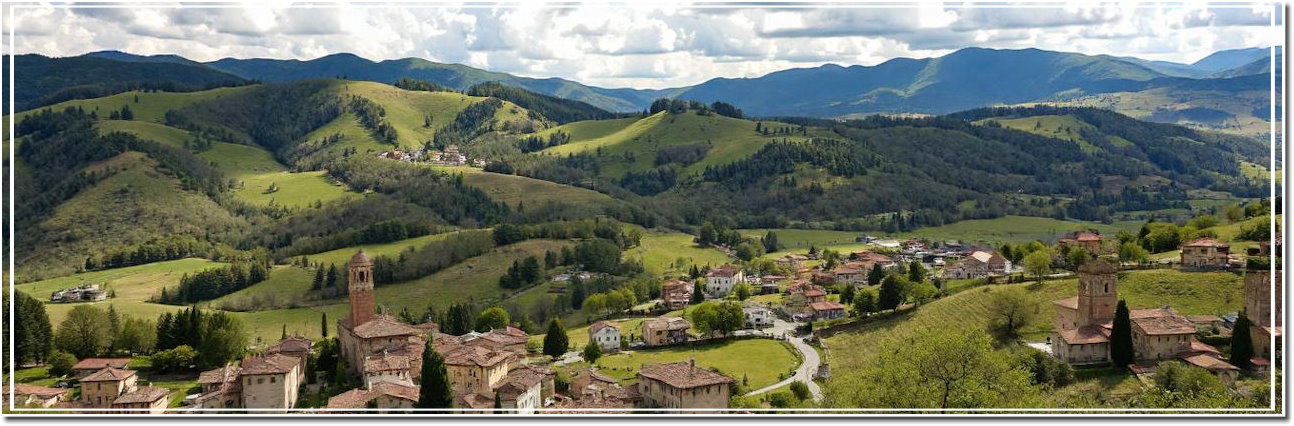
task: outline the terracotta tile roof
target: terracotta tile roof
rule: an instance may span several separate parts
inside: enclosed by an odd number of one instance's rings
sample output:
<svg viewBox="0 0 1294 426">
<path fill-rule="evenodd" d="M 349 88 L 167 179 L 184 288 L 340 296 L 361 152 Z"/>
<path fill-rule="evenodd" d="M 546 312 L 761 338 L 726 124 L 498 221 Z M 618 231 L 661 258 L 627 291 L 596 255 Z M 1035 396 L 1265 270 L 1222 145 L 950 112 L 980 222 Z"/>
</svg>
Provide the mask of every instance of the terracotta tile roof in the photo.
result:
<svg viewBox="0 0 1294 426">
<path fill-rule="evenodd" d="M 405 370 L 409 370 L 411 366 L 411 361 L 408 357 L 396 355 L 383 354 L 375 356 L 369 356 L 364 359 L 363 372 L 370 372 L 395 371 Z"/>
<path fill-rule="evenodd" d="M 239 366 L 227 365 L 217 369 L 201 372 L 198 379 L 198 384 L 209 384 L 224 383 L 232 381 L 236 381 L 238 375 L 241 370 Z"/>
<path fill-rule="evenodd" d="M 276 344 L 265 349 L 267 354 L 280 353 L 308 353 L 311 349 L 313 345 L 313 341 L 304 338 L 296 337 L 289 337 L 280 341 Z"/>
<path fill-rule="evenodd" d="M 1191 344 L 1188 353 L 1199 354 L 1211 354 L 1215 356 L 1220 356 L 1221 352 L 1213 346 L 1206 344 L 1195 339 L 1191 339 Z"/>
<path fill-rule="evenodd" d="M 824 290 L 816 286 L 811 286 L 804 290 L 802 294 L 806 297 L 820 297 L 828 295 Z"/>
<path fill-rule="evenodd" d="M 493 398 L 475 393 L 471 393 L 458 398 L 461 406 L 472 409 L 493 409 Z"/>
<path fill-rule="evenodd" d="M 298 358 L 280 354 L 273 354 L 262 357 L 248 357 L 243 359 L 240 366 L 242 375 L 281 374 L 289 373 L 299 362 Z"/>
<path fill-rule="evenodd" d="M 686 329 L 690 328 L 690 323 L 685 319 L 678 317 L 660 317 L 644 320 L 641 324 L 643 328 L 674 330 Z"/>
<path fill-rule="evenodd" d="M 125 369 L 131 360 L 131 358 L 86 358 L 76 363 L 72 368 L 74 370 L 100 370 L 104 368 L 110 367 L 118 369 Z"/>
<path fill-rule="evenodd" d="M 374 319 L 354 327 L 352 330 L 356 336 L 363 339 L 367 339 L 381 337 L 389 337 L 407 335 L 423 335 L 423 331 L 388 315 L 377 315 Z"/>
<path fill-rule="evenodd" d="M 505 396 L 514 396 L 519 395 L 540 384 L 543 378 L 541 375 L 525 370 L 514 370 L 509 372 L 504 381 L 496 391 Z"/>
<path fill-rule="evenodd" d="M 1205 238 L 1199 238 L 1182 245 L 1184 247 L 1217 247 L 1221 248 L 1230 247 L 1229 244 L 1222 243 L 1215 240 L 1211 238 L 1203 237 Z"/>
<path fill-rule="evenodd" d="M 619 327 L 606 321 L 600 321 L 589 327 L 589 334 L 595 334 L 605 328 L 609 328 L 614 330 L 619 331 Z"/>
<path fill-rule="evenodd" d="M 170 394 L 170 390 L 166 388 L 143 386 L 132 392 L 126 393 L 114 400 L 112 405 L 136 403 L 151 403 L 163 398 Z"/>
<path fill-rule="evenodd" d="M 727 264 L 720 266 L 713 269 L 707 273 L 707 277 L 723 277 L 728 278 L 732 277 L 736 275 L 741 271 L 739 267 L 732 265 Z"/>
<path fill-rule="evenodd" d="M 123 380 L 132 376 L 136 375 L 136 371 L 132 370 L 118 369 L 110 367 L 106 367 L 79 380 L 82 382 L 117 381 Z"/>
<path fill-rule="evenodd" d="M 512 357 L 512 353 L 497 351 L 479 346 L 462 346 L 453 349 L 444 354 L 444 363 L 447 365 L 462 365 L 487 367 L 497 365 L 508 360 Z"/>
<path fill-rule="evenodd" d="M 1077 310 L 1078 306 L 1078 297 L 1077 296 L 1064 299 L 1060 299 L 1053 302 L 1055 305 L 1073 310 Z"/>
<path fill-rule="evenodd" d="M 809 306 L 812 310 L 820 312 L 826 311 L 837 310 L 844 310 L 845 306 L 835 302 L 827 301 L 819 302 L 810 303 Z"/>
<path fill-rule="evenodd" d="M 844 264 L 836 267 L 832 272 L 837 275 L 846 274 L 860 274 L 864 273 L 863 268 L 859 265 Z"/>
<path fill-rule="evenodd" d="M 1142 309 L 1130 311 L 1130 317 L 1135 325 L 1140 328 L 1148 335 L 1163 335 L 1194 334 L 1196 330 L 1193 323 L 1170 308 L 1159 308 L 1155 309 Z"/>
<path fill-rule="evenodd" d="M 426 333 L 434 333 L 439 332 L 440 328 L 439 324 L 432 321 L 429 321 L 411 326 Z"/>
<path fill-rule="evenodd" d="M 56 388 L 39 386 L 23 383 L 16 383 L 13 389 L 14 393 L 21 395 L 30 395 L 43 396 L 47 397 L 67 394 L 72 389 L 66 388 Z M 2 392 L 7 396 L 11 390 L 10 386 L 6 385 L 2 387 Z"/>
<path fill-rule="evenodd" d="M 709 370 L 695 367 L 688 362 L 678 362 L 663 364 L 644 364 L 638 372 L 638 376 L 660 381 L 675 388 L 685 389 L 720 384 L 725 384 L 733 382 L 732 378 Z"/>
<path fill-rule="evenodd" d="M 520 344 L 525 345 L 529 339 L 529 335 L 523 331 L 514 327 L 509 326 L 502 329 L 495 329 L 481 335 L 479 338 L 503 345 L 513 345 Z"/>
<path fill-rule="evenodd" d="M 379 382 L 372 385 L 370 392 L 376 395 L 384 395 L 408 400 L 416 402 L 420 395 L 420 391 L 419 387 L 395 382 Z"/>
<path fill-rule="evenodd" d="M 362 248 L 353 255 L 348 264 L 364 264 L 371 263 L 369 259 L 364 252 Z"/>
<path fill-rule="evenodd" d="M 1064 342 L 1070 344 L 1088 344 L 1107 343 L 1109 340 L 1103 329 L 1097 326 L 1084 326 L 1079 328 L 1062 330 L 1057 333 Z"/>
<path fill-rule="evenodd" d="M 551 368 L 546 367 L 534 364 L 526 364 L 515 367 L 515 369 L 522 369 L 529 370 L 537 374 L 545 376 L 554 376 L 557 372 Z"/>
<path fill-rule="evenodd" d="M 352 389 L 329 398 L 327 402 L 326 408 L 333 409 L 356 408 L 366 408 L 368 401 L 375 397 L 368 390 L 362 389 Z"/>
<path fill-rule="evenodd" d="M 1237 371 L 1241 370 L 1237 367 L 1212 356 L 1204 354 L 1199 354 L 1186 357 L 1182 359 L 1192 365 L 1211 371 L 1228 370 L 1233 371 Z"/>
</svg>

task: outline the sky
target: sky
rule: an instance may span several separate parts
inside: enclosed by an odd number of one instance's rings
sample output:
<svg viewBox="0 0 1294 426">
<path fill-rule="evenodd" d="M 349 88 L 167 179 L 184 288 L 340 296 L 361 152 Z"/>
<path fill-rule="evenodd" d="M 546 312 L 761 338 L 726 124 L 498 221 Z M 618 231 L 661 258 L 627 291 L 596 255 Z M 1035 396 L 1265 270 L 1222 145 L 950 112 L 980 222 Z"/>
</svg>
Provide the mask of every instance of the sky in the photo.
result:
<svg viewBox="0 0 1294 426">
<path fill-rule="evenodd" d="M 717 77 L 757 77 L 776 70 L 824 65 L 874 65 L 896 57 L 937 57 L 965 47 L 1028 48 L 1125 56 L 1190 63 L 1218 50 L 1270 46 L 1284 31 L 1270 29 L 1273 6 L 1220 7 L 1200 4 L 1143 6 L 1127 5 L 1088 6 L 1052 3 L 1045 6 L 974 7 L 928 3 L 895 5 L 861 4 L 804 5 L 730 4 L 723 7 L 649 0 L 628 6 L 610 3 L 465 7 L 458 5 L 311 3 L 314 7 L 261 6 L 254 3 L 221 7 L 180 7 L 172 2 L 126 7 L 87 7 L 83 4 L 19 7 L 3 24 L 6 54 L 12 29 L 15 52 L 67 57 L 100 50 L 119 50 L 137 54 L 177 54 L 197 61 L 257 57 L 304 60 L 346 51 L 373 60 L 415 57 L 532 77 L 561 77 L 600 87 L 664 88 L 692 85 Z"/>
</svg>

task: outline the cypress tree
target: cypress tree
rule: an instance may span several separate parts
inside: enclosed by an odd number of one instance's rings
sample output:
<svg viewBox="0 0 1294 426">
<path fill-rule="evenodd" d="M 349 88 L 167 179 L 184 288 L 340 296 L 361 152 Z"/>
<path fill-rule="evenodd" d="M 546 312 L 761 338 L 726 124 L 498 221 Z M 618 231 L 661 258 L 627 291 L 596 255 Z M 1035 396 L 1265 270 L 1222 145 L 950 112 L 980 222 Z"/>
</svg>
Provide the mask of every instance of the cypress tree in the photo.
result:
<svg viewBox="0 0 1294 426">
<path fill-rule="evenodd" d="M 1255 356 L 1252 337 L 1250 330 L 1251 326 L 1251 322 L 1248 318 L 1246 312 L 1241 312 L 1234 326 L 1231 343 L 1231 352 L 1230 363 L 1240 368 L 1248 370 L 1252 365 L 1251 359 Z M 1261 356 L 1267 357 L 1266 353 Z"/>
<path fill-rule="evenodd" d="M 543 353 L 555 358 L 560 356 L 566 352 L 569 345 L 567 334 L 559 320 L 554 317 L 550 322 L 544 341 L 543 348 Z"/>
<path fill-rule="evenodd" d="M 326 279 L 327 287 L 332 288 L 336 286 L 338 282 L 338 270 L 336 264 L 331 264 L 327 272 Z"/>
<path fill-rule="evenodd" d="M 420 392 L 418 402 L 413 406 L 417 408 L 451 408 L 453 403 L 452 386 L 442 357 L 433 347 L 432 340 L 428 338 L 422 358 Z"/>
<path fill-rule="evenodd" d="M 879 285 L 885 276 L 885 274 L 880 264 L 878 262 L 872 269 L 869 273 L 867 280 L 869 286 L 874 286 Z"/>
<path fill-rule="evenodd" d="M 1120 300 L 1117 306 L 1110 337 L 1110 356 L 1112 364 L 1118 368 L 1124 368 L 1136 362 L 1135 357 L 1135 349 L 1133 345 L 1131 328 L 1130 313 L 1124 300 Z"/>
<path fill-rule="evenodd" d="M 321 312 L 321 336 L 326 339 L 328 336 L 328 325 L 327 316 L 326 312 Z"/>
</svg>

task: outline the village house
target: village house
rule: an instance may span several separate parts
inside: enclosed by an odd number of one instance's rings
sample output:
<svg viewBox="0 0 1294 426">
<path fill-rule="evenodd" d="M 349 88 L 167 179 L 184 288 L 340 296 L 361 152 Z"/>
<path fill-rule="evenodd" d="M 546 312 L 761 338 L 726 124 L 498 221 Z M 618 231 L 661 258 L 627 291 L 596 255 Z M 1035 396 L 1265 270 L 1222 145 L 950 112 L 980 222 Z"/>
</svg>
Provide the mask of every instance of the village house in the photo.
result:
<svg viewBox="0 0 1294 426">
<path fill-rule="evenodd" d="M 1211 238 L 1200 238 L 1181 245 L 1181 264 L 1182 268 L 1205 269 L 1221 269 L 1227 267 L 1230 259 L 1230 245 L 1219 242 Z"/>
<path fill-rule="evenodd" d="M 1011 267 L 1010 261 L 996 252 L 975 251 L 956 263 L 945 268 L 945 277 L 951 279 L 965 279 L 982 278 L 1010 273 Z"/>
<path fill-rule="evenodd" d="M 1103 260 L 1093 260 L 1079 267 L 1079 296 L 1055 301 L 1056 314 L 1054 335 L 1050 338 L 1053 354 L 1063 361 L 1073 364 L 1095 364 L 1109 361 L 1109 342 L 1118 301 L 1117 267 Z M 1136 359 L 1143 361 L 1152 361 L 1178 358 L 1185 359 L 1202 354 L 1215 357 L 1221 363 L 1220 352 L 1210 346 L 1194 339 L 1196 328 L 1192 322 L 1171 308 L 1165 306 L 1160 308 L 1129 310 L 1132 338 Z M 1220 371 L 1220 364 L 1209 362 L 1212 371 Z M 1197 358 L 1193 364 L 1202 364 Z"/>
<path fill-rule="evenodd" d="M 379 382 L 366 389 L 353 389 L 329 398 L 326 407 L 330 413 L 352 413 L 371 412 L 375 411 L 379 413 L 409 413 L 419 398 L 420 389 L 415 385 L 390 382 Z"/>
<path fill-rule="evenodd" d="M 498 395 L 503 409 L 508 410 L 505 412 L 516 414 L 534 414 L 538 408 L 543 408 L 543 401 L 541 394 L 542 377 L 532 373 L 528 370 L 515 370 L 510 372 L 505 380 L 495 391 Z"/>
<path fill-rule="evenodd" d="M 589 327 L 588 332 L 590 341 L 594 342 L 605 352 L 613 352 L 620 350 L 621 334 L 619 327 L 605 321 L 599 321 Z"/>
<path fill-rule="evenodd" d="M 138 389 L 136 371 L 107 367 L 80 379 L 80 402 L 92 408 L 110 408 L 112 403 L 122 395 L 133 392 Z"/>
<path fill-rule="evenodd" d="M 313 352 L 313 341 L 302 337 L 288 337 L 281 340 L 277 343 L 265 349 L 266 355 L 276 354 L 280 354 L 292 357 L 298 359 L 298 371 L 300 374 L 298 381 L 305 384 L 305 373 L 307 369 L 307 362 Z"/>
<path fill-rule="evenodd" d="M 774 317 L 770 308 L 761 305 L 753 304 L 747 304 L 742 308 L 745 319 L 745 328 L 761 329 L 772 326 Z"/>
<path fill-rule="evenodd" d="M 705 290 L 712 298 L 720 298 L 724 297 L 730 293 L 735 285 L 744 281 L 744 274 L 740 267 L 732 265 L 726 264 L 709 271 L 706 275 L 706 281 Z"/>
<path fill-rule="evenodd" d="M 15 383 L 13 387 L 4 384 L 0 398 L 0 403 L 7 407 L 9 402 L 8 400 L 11 394 L 14 396 L 13 405 L 20 407 L 37 407 L 48 408 L 66 400 L 71 389 L 63 388 L 55 388 L 39 386 L 23 383 Z"/>
<path fill-rule="evenodd" d="M 579 370 L 572 374 L 570 379 L 569 392 L 572 397 L 578 399 L 592 395 L 601 395 L 604 390 L 614 386 L 618 386 L 619 381 L 611 377 L 604 375 L 590 367 Z"/>
<path fill-rule="evenodd" d="M 192 402 L 194 406 L 202 408 L 237 408 L 242 406 L 241 382 L 239 379 L 240 367 L 228 363 L 226 366 L 216 369 L 200 373 L 198 381 L 202 394 Z"/>
<path fill-rule="evenodd" d="M 642 396 L 642 404 L 648 408 L 689 409 L 723 409 L 729 406 L 729 384 L 733 383 L 734 379 L 716 372 L 696 367 L 693 361 L 662 364 L 647 364 L 642 366 L 637 374 L 639 380 L 638 389 Z"/>
<path fill-rule="evenodd" d="M 669 345 L 686 342 L 690 339 L 687 332 L 690 328 L 690 323 L 685 319 L 677 317 L 661 317 L 644 320 L 641 325 L 643 340 L 646 346 L 651 347 Z"/>
<path fill-rule="evenodd" d="M 690 303 L 693 296 L 694 287 L 692 283 L 682 280 L 674 280 L 662 283 L 661 295 L 663 303 L 668 310 L 677 310 L 684 309 Z"/>
<path fill-rule="evenodd" d="M 72 368 L 74 377 L 84 377 L 109 367 L 120 370 L 128 368 L 127 367 L 132 358 L 86 358 L 76 363 Z"/>
<path fill-rule="evenodd" d="M 123 414 L 160 414 L 164 413 L 168 406 L 169 402 L 170 390 L 166 388 L 145 386 L 138 387 L 135 391 L 122 395 L 112 402 L 112 408 L 122 410 L 116 412 Z"/>
<path fill-rule="evenodd" d="M 775 260 L 775 263 L 779 266 L 791 269 L 799 269 L 809 260 L 808 256 L 797 254 L 787 254 Z"/>
<path fill-rule="evenodd" d="M 864 268 L 861 262 L 847 262 L 839 265 L 831 271 L 833 278 L 833 283 L 836 284 L 859 286 L 866 284 L 866 278 L 869 270 Z"/>
<path fill-rule="evenodd" d="M 377 314 L 373 291 L 373 264 L 361 248 L 348 262 L 349 302 L 349 315 L 337 321 L 338 338 L 342 357 L 347 360 L 348 371 L 352 376 L 362 378 L 367 375 L 362 369 L 371 364 L 366 362 L 369 357 L 386 356 L 400 356 L 408 359 L 409 377 L 417 379 L 421 369 L 422 352 L 426 344 L 426 335 L 439 327 L 434 324 L 425 324 L 421 327 L 411 326 L 392 316 Z"/>
<path fill-rule="evenodd" d="M 839 303 L 830 301 L 822 301 L 808 304 L 812 318 L 819 321 L 826 320 L 835 319 L 844 317 L 846 313 L 845 306 Z"/>
<path fill-rule="evenodd" d="M 366 388 L 372 388 L 375 384 L 385 382 L 412 385 L 413 381 L 410 369 L 411 360 L 404 356 L 383 354 L 382 355 L 367 357 L 365 360 L 363 381 Z"/>
<path fill-rule="evenodd" d="M 1103 249 L 1102 247 L 1103 239 L 1101 235 L 1090 231 L 1077 231 L 1067 234 L 1058 240 L 1058 245 L 1066 247 L 1077 248 L 1081 248 L 1091 254 L 1098 255 L 1102 253 Z"/>
<path fill-rule="evenodd" d="M 478 346 L 461 345 L 442 353 L 455 395 L 477 394 L 484 395 L 493 395 L 493 391 L 508 374 L 510 366 L 518 356 L 510 352 L 498 351 Z"/>
<path fill-rule="evenodd" d="M 765 275 L 767 276 L 760 277 L 758 281 L 758 294 L 777 294 L 781 292 L 781 283 L 789 278 L 788 277 L 777 275 Z"/>
<path fill-rule="evenodd" d="M 899 263 L 894 259 L 888 256 L 868 250 L 860 252 L 851 253 L 849 258 L 854 265 L 863 270 L 864 276 L 878 265 L 883 269 L 887 269 L 899 266 Z"/>
<path fill-rule="evenodd" d="M 1246 269 L 1244 279 L 1245 313 L 1251 323 L 1250 331 L 1255 357 L 1264 363 L 1281 359 L 1280 348 L 1271 348 L 1273 337 L 1279 343 L 1283 330 L 1283 300 L 1279 297 L 1282 293 L 1282 271 L 1277 266 L 1274 281 L 1268 262 L 1254 261 Z M 1275 305 L 1273 309 L 1273 298 Z"/>
<path fill-rule="evenodd" d="M 797 316 L 807 316 L 811 315 L 809 306 L 813 303 L 826 302 L 827 292 L 821 287 L 804 282 L 797 282 L 790 287 L 787 293 L 783 298 L 782 308 L 784 313 L 794 318 Z"/>
<path fill-rule="evenodd" d="M 527 372 L 539 378 L 540 382 L 540 397 L 543 404 L 540 406 L 548 406 L 553 402 L 555 394 L 556 371 L 549 367 L 530 364 L 522 364 L 511 368 L 509 374 L 520 373 Z"/>
<path fill-rule="evenodd" d="M 282 409 L 295 407 L 298 399 L 301 375 L 298 370 L 300 363 L 295 357 L 279 354 L 273 354 L 259 357 L 248 357 L 243 359 L 239 368 L 239 379 L 241 386 L 242 408 L 253 409 L 269 408 Z"/>
</svg>

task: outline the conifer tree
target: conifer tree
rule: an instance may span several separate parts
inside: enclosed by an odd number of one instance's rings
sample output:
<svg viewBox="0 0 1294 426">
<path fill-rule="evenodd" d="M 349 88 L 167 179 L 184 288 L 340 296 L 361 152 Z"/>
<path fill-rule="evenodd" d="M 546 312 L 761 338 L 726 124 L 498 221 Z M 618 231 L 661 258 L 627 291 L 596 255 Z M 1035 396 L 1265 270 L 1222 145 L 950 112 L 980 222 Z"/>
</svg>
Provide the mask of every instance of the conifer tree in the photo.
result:
<svg viewBox="0 0 1294 426">
<path fill-rule="evenodd" d="M 567 334 L 559 319 L 555 318 L 550 321 L 543 343 L 543 353 L 555 358 L 559 357 L 565 353 L 569 345 Z"/>
<path fill-rule="evenodd" d="M 1112 364 L 1117 368 L 1124 369 L 1135 362 L 1135 349 L 1133 345 L 1131 328 L 1130 313 L 1124 300 L 1120 300 L 1117 306 L 1110 336 L 1110 356 Z"/>
<path fill-rule="evenodd" d="M 324 270 L 321 264 L 316 270 L 314 278 L 312 284 L 312 290 L 318 290 L 322 288 L 325 280 Z"/>
<path fill-rule="evenodd" d="M 328 325 L 327 316 L 326 312 L 321 312 L 321 336 L 326 339 L 328 336 Z"/>
<path fill-rule="evenodd" d="M 704 302 L 704 293 L 703 295 L 704 288 L 702 284 L 698 281 L 694 282 L 694 286 L 690 302 L 692 304 L 698 304 Z"/>
<path fill-rule="evenodd" d="M 451 408 L 453 403 L 452 386 L 442 357 L 433 347 L 432 340 L 428 339 L 422 357 L 420 392 L 418 401 L 413 407 L 418 408 Z"/>
<path fill-rule="evenodd" d="M 1238 367 L 1246 370 L 1250 368 L 1252 363 L 1251 359 L 1255 357 L 1252 336 L 1250 330 L 1252 322 L 1247 318 L 1247 312 L 1242 311 L 1236 321 L 1233 331 L 1231 342 L 1231 352 L 1230 363 Z M 1266 358 L 1266 354 L 1258 354 Z"/>
</svg>

